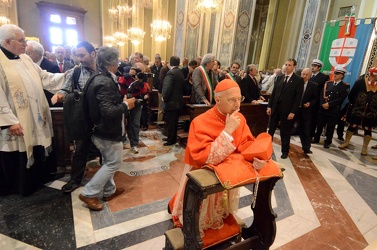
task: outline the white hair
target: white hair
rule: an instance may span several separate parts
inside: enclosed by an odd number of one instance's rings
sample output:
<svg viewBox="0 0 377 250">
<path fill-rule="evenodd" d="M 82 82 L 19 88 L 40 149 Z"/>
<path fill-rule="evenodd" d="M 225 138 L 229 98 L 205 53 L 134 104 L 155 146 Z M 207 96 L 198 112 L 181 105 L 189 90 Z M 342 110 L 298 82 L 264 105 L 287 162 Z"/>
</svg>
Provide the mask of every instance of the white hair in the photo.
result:
<svg viewBox="0 0 377 250">
<path fill-rule="evenodd" d="M 29 46 L 30 45 L 33 49 L 35 51 L 39 54 L 37 55 L 43 56 L 44 54 L 44 49 L 42 45 L 39 42 L 31 40 L 29 41 L 27 41 L 27 45 Z"/>
<path fill-rule="evenodd" d="M 18 31 L 19 31 L 23 33 L 25 32 L 20 28 L 17 26 L 13 24 L 5 24 L 0 27 L 0 45 L 4 46 L 4 43 L 6 39 L 10 39 L 14 38 L 14 34 Z"/>
</svg>

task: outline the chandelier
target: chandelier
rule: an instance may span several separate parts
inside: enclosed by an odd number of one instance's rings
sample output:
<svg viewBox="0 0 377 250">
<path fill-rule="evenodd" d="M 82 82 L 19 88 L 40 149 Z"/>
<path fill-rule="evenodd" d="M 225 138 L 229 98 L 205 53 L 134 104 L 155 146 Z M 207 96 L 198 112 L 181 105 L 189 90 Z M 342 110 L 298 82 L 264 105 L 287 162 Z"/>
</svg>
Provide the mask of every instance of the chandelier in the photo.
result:
<svg viewBox="0 0 377 250">
<path fill-rule="evenodd" d="M 119 16 L 125 16 L 123 17 L 129 18 L 131 17 L 132 7 L 131 7 L 126 4 L 124 5 L 118 5 L 117 8 Z"/>
<path fill-rule="evenodd" d="M 170 38 L 171 30 L 171 26 L 169 22 L 168 21 L 157 19 L 159 20 L 154 20 L 151 24 L 151 37 L 154 37 L 155 41 L 156 41 L 160 42 L 165 41 Z"/>
<path fill-rule="evenodd" d="M 197 6 L 196 8 L 201 12 L 209 13 L 218 12 L 221 10 L 222 4 L 222 0 L 198 0 L 197 2 Z"/>
<path fill-rule="evenodd" d="M 118 31 L 113 34 L 113 38 L 115 39 L 115 43 L 120 46 L 124 46 L 127 42 L 128 37 L 125 33 L 121 32 Z"/>
<path fill-rule="evenodd" d="M 131 27 L 132 28 L 128 29 L 128 38 L 134 45 L 138 45 L 142 42 L 144 38 L 145 32 L 139 28 Z"/>
<path fill-rule="evenodd" d="M 7 17 L 3 16 L 0 16 L 0 26 L 1 26 L 5 24 L 9 24 L 10 22 L 10 21 Z"/>
<path fill-rule="evenodd" d="M 116 44 L 116 39 L 112 36 L 106 36 L 104 37 L 103 38 L 103 44 L 106 46 L 112 47 L 113 46 Z"/>
<path fill-rule="evenodd" d="M 142 0 L 138 1 L 139 6 L 143 8 L 145 8 L 152 9 L 153 7 L 153 0 Z"/>
<path fill-rule="evenodd" d="M 5 25 L 3 24 L 8 24 L 10 23 L 10 19 L 8 17 L 8 7 L 9 9 L 12 5 L 12 0 L 0 0 L 0 26 Z"/>
</svg>

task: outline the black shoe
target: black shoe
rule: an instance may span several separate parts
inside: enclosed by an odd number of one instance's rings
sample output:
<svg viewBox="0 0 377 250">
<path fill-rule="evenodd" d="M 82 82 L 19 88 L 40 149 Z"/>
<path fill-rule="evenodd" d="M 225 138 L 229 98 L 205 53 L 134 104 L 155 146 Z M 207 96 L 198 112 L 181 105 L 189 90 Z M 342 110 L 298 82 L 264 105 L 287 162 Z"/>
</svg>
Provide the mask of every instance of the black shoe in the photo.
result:
<svg viewBox="0 0 377 250">
<path fill-rule="evenodd" d="M 282 153 L 281 157 L 282 159 L 286 159 L 288 157 L 288 153 Z"/>
<path fill-rule="evenodd" d="M 175 144 L 176 143 L 171 143 L 167 142 L 162 145 L 164 146 L 170 146 Z"/>
<path fill-rule="evenodd" d="M 307 150 L 303 152 L 306 154 L 312 154 L 313 152 L 311 150 Z"/>
<path fill-rule="evenodd" d="M 330 148 L 330 144 L 325 143 L 324 146 L 324 148 Z"/>
<path fill-rule="evenodd" d="M 311 143 L 315 144 L 320 142 L 318 141 L 320 140 L 313 139 L 312 138 Z"/>
<path fill-rule="evenodd" d="M 70 193 L 72 192 L 78 188 L 79 188 L 80 185 L 77 184 L 73 181 L 69 181 L 67 184 L 63 185 L 61 190 L 65 193 Z"/>
<path fill-rule="evenodd" d="M 343 141 L 344 141 L 344 138 L 342 137 L 338 137 L 338 140 Z"/>
</svg>

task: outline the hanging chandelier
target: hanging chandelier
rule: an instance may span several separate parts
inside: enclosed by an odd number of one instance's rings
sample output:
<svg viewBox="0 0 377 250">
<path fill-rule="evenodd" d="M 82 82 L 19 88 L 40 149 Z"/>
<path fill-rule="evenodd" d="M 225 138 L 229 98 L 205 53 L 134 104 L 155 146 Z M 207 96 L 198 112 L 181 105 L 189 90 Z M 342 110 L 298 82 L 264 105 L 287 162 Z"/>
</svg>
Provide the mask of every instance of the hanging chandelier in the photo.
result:
<svg viewBox="0 0 377 250">
<path fill-rule="evenodd" d="M 131 27 L 132 28 L 128 29 L 128 38 L 134 45 L 138 45 L 142 42 L 144 38 L 145 32 L 139 28 Z"/>
<path fill-rule="evenodd" d="M 211 13 L 218 12 L 221 10 L 222 4 L 222 0 L 198 0 L 197 3 L 197 7 L 196 7 L 200 12 Z"/>
<path fill-rule="evenodd" d="M 113 38 L 115 39 L 115 43 L 120 46 L 124 46 L 127 42 L 128 36 L 123 32 L 118 32 L 120 31 L 113 33 Z"/>
<path fill-rule="evenodd" d="M 164 20 L 158 19 L 159 20 L 154 20 L 151 24 L 151 37 L 154 37 L 155 41 L 156 41 L 160 42 L 165 41 L 170 38 L 171 32 L 171 26 L 169 22 Z"/>
<path fill-rule="evenodd" d="M 118 13 L 120 17 L 123 16 L 127 18 L 130 18 L 131 16 L 132 11 L 132 7 L 131 7 L 126 4 L 124 5 L 118 5 L 117 7 Z"/>
<path fill-rule="evenodd" d="M 10 22 L 10 21 L 7 17 L 3 16 L 0 16 L 0 26 L 1 26 L 5 24 L 9 24 Z"/>
<path fill-rule="evenodd" d="M 0 26 L 4 25 L 5 24 L 9 24 L 10 22 L 8 10 L 12 5 L 12 0 L 0 0 Z"/>
<path fill-rule="evenodd" d="M 112 47 L 112 46 L 116 45 L 116 39 L 112 36 L 106 36 L 104 37 L 103 38 L 103 44 L 106 46 Z"/>
</svg>

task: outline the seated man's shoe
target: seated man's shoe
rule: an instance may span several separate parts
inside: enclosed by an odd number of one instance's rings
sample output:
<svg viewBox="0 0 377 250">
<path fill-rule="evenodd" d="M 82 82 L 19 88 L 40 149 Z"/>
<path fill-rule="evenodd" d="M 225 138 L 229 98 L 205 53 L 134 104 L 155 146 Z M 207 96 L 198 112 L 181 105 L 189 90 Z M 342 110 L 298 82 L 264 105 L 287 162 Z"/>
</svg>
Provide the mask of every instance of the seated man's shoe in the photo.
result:
<svg viewBox="0 0 377 250">
<path fill-rule="evenodd" d="M 307 154 L 311 154 L 314 153 L 310 150 L 305 150 L 304 153 Z"/>
<path fill-rule="evenodd" d="M 282 153 L 281 157 L 282 159 L 286 159 L 288 157 L 288 153 Z"/>
<path fill-rule="evenodd" d="M 80 194 L 79 197 L 80 200 L 87 204 L 88 208 L 95 211 L 99 211 L 103 209 L 104 205 L 101 203 L 97 197 L 89 198 L 91 197 L 82 196 L 84 195 Z"/>
<path fill-rule="evenodd" d="M 330 144 L 325 143 L 324 146 L 324 148 L 330 148 Z"/>
<path fill-rule="evenodd" d="M 70 180 L 69 182 L 62 186 L 61 190 L 65 193 L 70 193 L 77 189 L 80 185 L 78 184 L 74 181 Z"/>
<path fill-rule="evenodd" d="M 175 144 L 176 143 L 171 143 L 167 142 L 162 145 L 164 146 L 170 146 Z"/>
<path fill-rule="evenodd" d="M 124 193 L 125 189 L 121 187 L 115 189 L 117 190 L 111 195 L 107 197 L 103 197 L 104 202 L 105 201 L 109 201 L 116 197 L 117 196 L 122 195 L 120 194 Z"/>
</svg>

